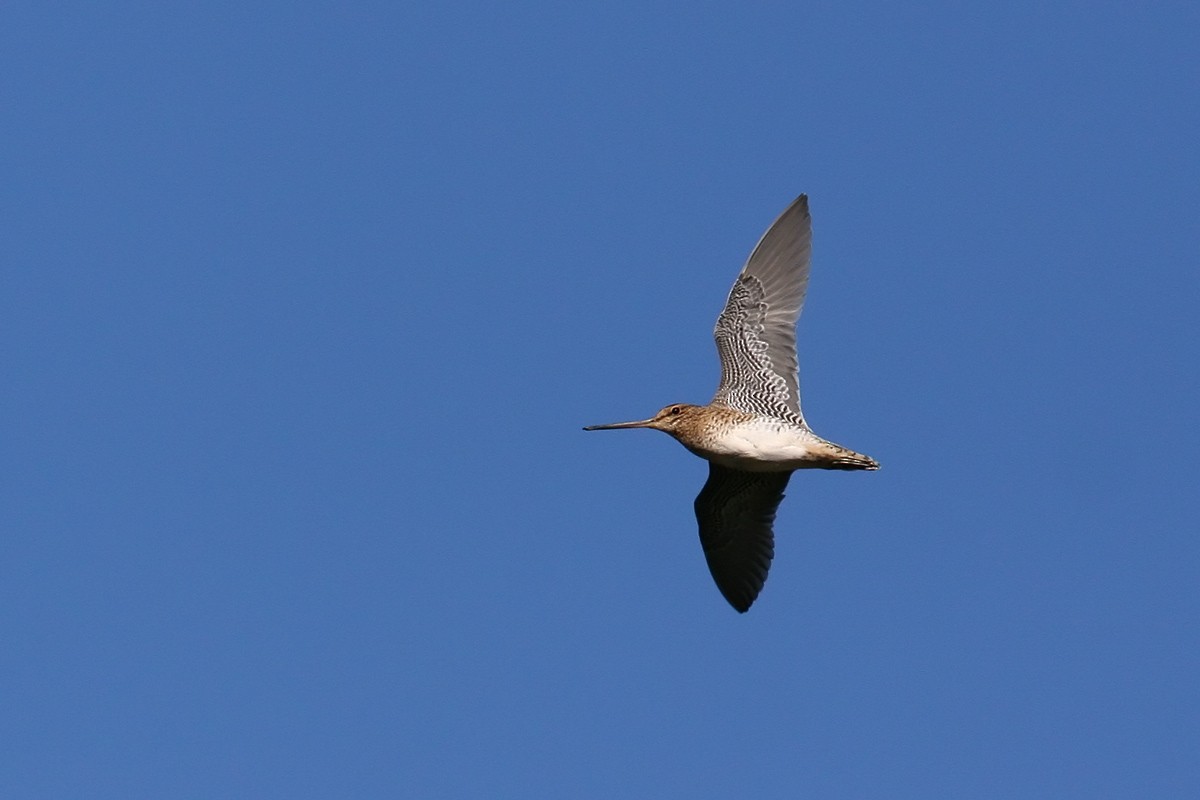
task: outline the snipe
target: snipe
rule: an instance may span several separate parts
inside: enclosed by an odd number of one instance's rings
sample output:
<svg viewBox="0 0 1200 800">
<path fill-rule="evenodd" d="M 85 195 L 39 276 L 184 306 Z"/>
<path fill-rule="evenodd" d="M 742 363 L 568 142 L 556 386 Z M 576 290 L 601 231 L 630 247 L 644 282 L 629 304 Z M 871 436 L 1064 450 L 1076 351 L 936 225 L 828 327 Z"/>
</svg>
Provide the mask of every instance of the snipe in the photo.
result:
<svg viewBox="0 0 1200 800">
<path fill-rule="evenodd" d="M 798 469 L 877 470 L 876 460 L 822 439 L 811 430 L 800 411 L 795 326 L 805 299 L 811 254 L 811 223 L 806 195 L 801 195 L 786 209 L 761 238 L 735 282 L 713 331 L 723 371 L 717 392 L 709 405 L 672 404 L 648 420 L 589 426 L 583 430 L 650 428 L 668 433 L 695 454 L 709 461 L 709 478 L 694 503 L 701 541 L 710 571 L 722 595 L 738 612 L 747 612 L 763 587 L 774 554 L 773 521 L 792 472 Z"/>
</svg>

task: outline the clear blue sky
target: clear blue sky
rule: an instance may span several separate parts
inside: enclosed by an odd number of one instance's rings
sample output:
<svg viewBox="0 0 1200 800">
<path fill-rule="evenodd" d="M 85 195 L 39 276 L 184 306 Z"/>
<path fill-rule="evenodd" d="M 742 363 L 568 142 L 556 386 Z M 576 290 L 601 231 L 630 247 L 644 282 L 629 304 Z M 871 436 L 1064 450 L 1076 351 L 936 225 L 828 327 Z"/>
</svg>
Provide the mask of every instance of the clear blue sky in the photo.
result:
<svg viewBox="0 0 1200 800">
<path fill-rule="evenodd" d="M 3 355 L 0 401 L 0 795 L 6 798 L 653 797 L 728 798 L 1200 798 L 1200 529 L 1197 300 L 1200 295 L 1200 11 L 1195 3 L 796 4 L 330 3 L 144 3 L 8 3 L 0 20 L 0 339 Z M 647 416 L 670 401 L 708 402 L 719 375 L 710 330 L 736 272 L 764 227 L 801 191 L 811 196 L 816 254 L 799 340 L 805 411 L 819 434 L 880 459 L 881 472 L 797 474 L 778 516 L 776 561 L 763 596 L 745 617 L 727 607 L 707 575 L 691 509 L 707 468 L 661 433 L 582 433 L 581 425 Z"/>
</svg>

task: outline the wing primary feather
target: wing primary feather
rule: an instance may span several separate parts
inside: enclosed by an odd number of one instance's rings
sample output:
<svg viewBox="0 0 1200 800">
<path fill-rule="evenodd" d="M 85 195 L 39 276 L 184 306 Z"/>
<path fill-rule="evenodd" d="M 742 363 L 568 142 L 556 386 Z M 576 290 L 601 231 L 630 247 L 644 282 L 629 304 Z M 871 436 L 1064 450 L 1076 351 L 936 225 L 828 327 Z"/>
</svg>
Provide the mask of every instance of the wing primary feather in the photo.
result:
<svg viewBox="0 0 1200 800">
<path fill-rule="evenodd" d="M 801 194 L 771 225 L 755 247 L 730 291 L 726 304 L 715 325 L 714 334 L 722 369 L 721 380 L 713 401 L 737 409 L 777 417 L 806 427 L 801 411 L 795 329 L 806 295 L 811 258 L 812 232 L 807 197 Z"/>
<path fill-rule="evenodd" d="M 740 613 L 746 612 L 758 596 L 765 582 L 774 555 L 773 522 L 791 472 L 748 472 L 727 468 L 709 461 L 710 473 L 707 482 L 695 500 L 695 508 L 701 542 L 711 575 L 723 596 Z"/>
</svg>

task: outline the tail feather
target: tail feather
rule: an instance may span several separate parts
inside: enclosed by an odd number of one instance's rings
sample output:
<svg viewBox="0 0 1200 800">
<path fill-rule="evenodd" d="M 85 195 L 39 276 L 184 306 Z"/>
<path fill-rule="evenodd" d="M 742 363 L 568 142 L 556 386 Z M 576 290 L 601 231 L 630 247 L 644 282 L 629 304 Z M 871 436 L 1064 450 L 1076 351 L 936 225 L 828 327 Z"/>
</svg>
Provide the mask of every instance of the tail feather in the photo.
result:
<svg viewBox="0 0 1200 800">
<path fill-rule="evenodd" d="M 879 469 L 879 463 L 871 457 L 843 448 L 838 447 L 827 467 L 838 470 L 866 470 L 873 471 Z"/>
</svg>

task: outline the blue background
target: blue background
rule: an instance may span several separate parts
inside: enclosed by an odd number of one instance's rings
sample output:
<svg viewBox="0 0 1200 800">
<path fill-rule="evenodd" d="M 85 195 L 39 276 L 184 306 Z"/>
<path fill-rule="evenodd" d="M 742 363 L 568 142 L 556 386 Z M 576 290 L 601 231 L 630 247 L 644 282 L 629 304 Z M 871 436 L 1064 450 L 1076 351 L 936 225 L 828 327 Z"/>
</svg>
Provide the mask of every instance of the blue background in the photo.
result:
<svg viewBox="0 0 1200 800">
<path fill-rule="evenodd" d="M 1200 218 L 1199 10 L 1195 3 L 627 3 L 148 3 L 7 3 L 0 24 L 0 346 L 4 347 L 0 425 L 0 795 L 13 798 L 337 797 L 1192 798 L 1200 796 L 1200 562 L 1196 425 Z M 805 413 L 819 434 L 880 459 L 880 473 L 799 473 L 780 512 L 772 578 L 749 615 L 733 613 L 707 576 L 691 510 L 707 468 L 661 433 L 581 433 L 581 425 L 648 416 L 669 401 L 707 402 L 719 375 L 710 330 L 738 268 L 765 227 L 800 191 L 810 194 L 815 233 L 813 276 L 799 335 Z"/>
</svg>

